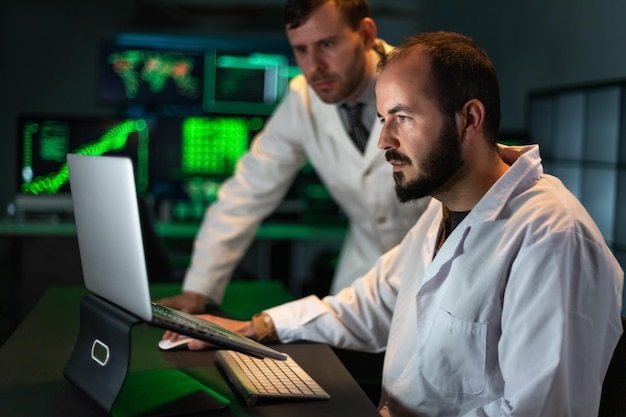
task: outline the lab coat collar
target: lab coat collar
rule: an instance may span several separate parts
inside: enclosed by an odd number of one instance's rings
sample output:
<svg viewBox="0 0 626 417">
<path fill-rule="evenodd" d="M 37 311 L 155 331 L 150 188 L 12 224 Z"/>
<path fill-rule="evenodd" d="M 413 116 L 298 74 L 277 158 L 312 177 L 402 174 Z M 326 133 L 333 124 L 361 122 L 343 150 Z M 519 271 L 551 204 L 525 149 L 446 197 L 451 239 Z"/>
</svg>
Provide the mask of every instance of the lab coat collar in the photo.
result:
<svg viewBox="0 0 626 417">
<path fill-rule="evenodd" d="M 508 171 L 492 186 L 471 211 L 467 220 L 466 226 L 470 227 L 485 222 L 494 220 L 498 217 L 506 202 L 536 182 L 543 173 L 538 145 L 518 146 L 508 146 L 498 144 L 498 150 L 501 157 L 510 167 Z"/>
<path fill-rule="evenodd" d="M 466 217 L 454 230 L 440 249 L 436 256 L 434 256 L 443 216 L 441 209 L 430 225 L 422 255 L 432 259 L 432 263 L 428 269 L 428 273 L 423 282 L 420 293 L 428 290 L 435 282 L 428 283 L 434 277 L 438 276 L 443 271 L 450 260 L 464 250 L 463 242 L 471 227 L 483 223 L 496 220 L 507 201 L 527 189 L 538 180 L 543 173 L 538 145 L 520 146 L 510 146 L 498 145 L 500 154 L 504 161 L 512 167 L 493 185 Z M 430 204 L 442 204 L 433 200 Z"/>
</svg>

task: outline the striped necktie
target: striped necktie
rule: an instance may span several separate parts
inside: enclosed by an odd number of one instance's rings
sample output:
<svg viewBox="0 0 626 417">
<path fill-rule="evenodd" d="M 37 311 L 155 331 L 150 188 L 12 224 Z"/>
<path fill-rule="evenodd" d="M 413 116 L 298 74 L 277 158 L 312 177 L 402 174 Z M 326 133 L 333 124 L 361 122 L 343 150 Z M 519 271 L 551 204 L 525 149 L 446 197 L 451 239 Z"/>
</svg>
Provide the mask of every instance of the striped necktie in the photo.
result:
<svg viewBox="0 0 626 417">
<path fill-rule="evenodd" d="M 362 121 L 362 109 L 364 105 L 363 103 L 354 103 L 352 104 L 343 104 L 342 107 L 346 112 L 350 126 L 349 133 L 356 147 L 362 152 L 364 151 L 369 135 L 369 133 Z"/>
</svg>

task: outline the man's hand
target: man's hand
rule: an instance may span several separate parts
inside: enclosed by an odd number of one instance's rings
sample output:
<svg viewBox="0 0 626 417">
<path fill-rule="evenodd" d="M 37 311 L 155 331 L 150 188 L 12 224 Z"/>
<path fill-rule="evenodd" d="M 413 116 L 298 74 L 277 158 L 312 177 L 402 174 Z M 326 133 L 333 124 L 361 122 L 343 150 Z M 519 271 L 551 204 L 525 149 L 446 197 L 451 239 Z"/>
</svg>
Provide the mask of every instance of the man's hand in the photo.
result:
<svg viewBox="0 0 626 417">
<path fill-rule="evenodd" d="M 254 339 L 256 335 L 251 321 L 243 321 L 228 319 L 207 314 L 202 314 L 197 316 L 198 317 L 216 324 L 229 330 L 244 336 Z M 187 344 L 188 350 L 201 350 L 212 346 L 211 344 L 200 340 L 193 339 Z M 179 334 L 171 331 L 166 331 L 163 336 L 163 339 L 175 340 L 179 338 Z"/>
<path fill-rule="evenodd" d="M 206 298 L 201 294 L 193 292 L 184 292 L 180 294 L 172 297 L 162 299 L 157 301 L 159 304 L 191 314 L 199 313 L 203 313 L 205 309 Z"/>
<path fill-rule="evenodd" d="M 252 339 L 256 339 L 256 334 L 251 320 L 245 321 L 235 320 L 207 314 L 202 314 L 197 316 L 198 317 L 216 324 L 233 332 Z"/>
</svg>

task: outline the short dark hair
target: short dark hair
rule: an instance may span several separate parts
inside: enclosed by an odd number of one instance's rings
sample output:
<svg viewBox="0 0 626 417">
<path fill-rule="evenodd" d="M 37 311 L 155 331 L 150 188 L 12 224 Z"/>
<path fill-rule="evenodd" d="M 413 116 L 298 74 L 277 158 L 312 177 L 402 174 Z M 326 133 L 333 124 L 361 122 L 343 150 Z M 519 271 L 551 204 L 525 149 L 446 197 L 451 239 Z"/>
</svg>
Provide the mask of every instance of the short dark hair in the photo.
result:
<svg viewBox="0 0 626 417">
<path fill-rule="evenodd" d="M 472 39 L 464 35 L 451 32 L 439 31 L 420 34 L 406 38 L 403 42 L 382 58 L 378 65 L 379 72 L 383 70 L 385 66 L 397 59 L 408 56 L 415 47 L 421 47 L 431 58 L 430 80 L 429 87 L 442 112 L 451 118 L 469 99 L 476 99 L 482 102 L 485 109 L 485 133 L 496 142 L 500 124 L 501 115 L 499 85 L 494 66 L 485 51 Z"/>
<path fill-rule="evenodd" d="M 369 16 L 369 9 L 367 0 L 287 0 L 284 17 L 285 24 L 288 29 L 295 29 L 299 27 L 309 14 L 321 6 L 330 2 L 334 2 L 340 10 L 345 20 L 353 30 L 357 29 L 362 19 Z"/>
</svg>

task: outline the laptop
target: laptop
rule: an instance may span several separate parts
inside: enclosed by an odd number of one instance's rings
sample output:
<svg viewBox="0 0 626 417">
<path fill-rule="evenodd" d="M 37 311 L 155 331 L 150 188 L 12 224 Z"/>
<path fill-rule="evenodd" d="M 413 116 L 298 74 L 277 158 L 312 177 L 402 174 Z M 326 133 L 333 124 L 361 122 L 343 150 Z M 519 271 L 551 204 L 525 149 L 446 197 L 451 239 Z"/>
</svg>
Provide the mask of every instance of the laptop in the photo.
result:
<svg viewBox="0 0 626 417">
<path fill-rule="evenodd" d="M 238 351 L 252 356 L 286 360 L 287 355 L 200 318 L 158 304 L 151 301 L 145 260 L 133 166 L 132 161 L 126 157 L 102 156 L 91 156 L 76 154 L 67 154 L 67 159 L 78 242 L 85 286 L 95 296 L 129 313 L 147 324 L 211 343 L 220 347 Z"/>
</svg>

